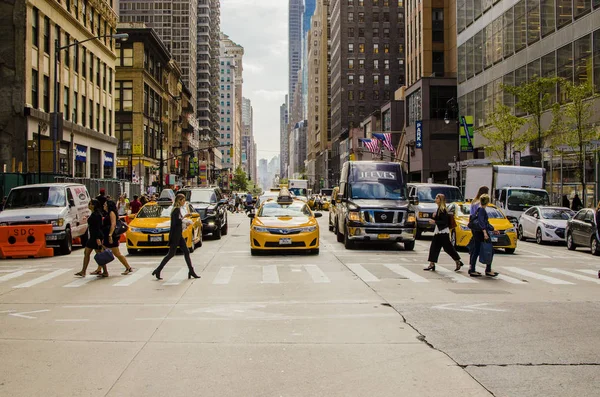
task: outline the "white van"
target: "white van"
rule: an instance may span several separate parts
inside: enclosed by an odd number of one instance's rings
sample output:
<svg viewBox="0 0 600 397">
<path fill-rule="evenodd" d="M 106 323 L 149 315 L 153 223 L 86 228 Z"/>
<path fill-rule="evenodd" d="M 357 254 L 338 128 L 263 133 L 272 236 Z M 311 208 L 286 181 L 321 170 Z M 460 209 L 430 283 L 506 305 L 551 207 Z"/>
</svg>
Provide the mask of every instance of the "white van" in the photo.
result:
<svg viewBox="0 0 600 397">
<path fill-rule="evenodd" d="M 79 184 L 57 183 L 47 183 L 22 186 L 13 188 L 8 196 L 4 211 L 0 212 L 0 226 L 52 224 L 54 231 L 46 236 L 47 247 L 59 248 L 62 254 L 69 254 L 72 250 L 73 238 L 81 237 L 83 244 L 87 239 L 87 220 L 91 213 L 88 207 L 90 197 L 85 185 Z"/>
</svg>

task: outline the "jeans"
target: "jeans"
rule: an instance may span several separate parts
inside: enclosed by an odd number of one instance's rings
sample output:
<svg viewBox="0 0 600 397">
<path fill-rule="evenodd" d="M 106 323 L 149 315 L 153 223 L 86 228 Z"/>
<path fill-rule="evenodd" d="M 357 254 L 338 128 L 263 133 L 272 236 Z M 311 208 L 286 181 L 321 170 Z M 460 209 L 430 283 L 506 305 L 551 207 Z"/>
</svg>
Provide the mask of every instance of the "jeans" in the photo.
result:
<svg viewBox="0 0 600 397">
<path fill-rule="evenodd" d="M 484 240 L 484 236 L 482 231 L 473 231 L 473 236 L 469 244 L 470 262 L 470 272 L 476 272 L 476 265 L 480 252 L 481 248 L 481 244 Z"/>
</svg>

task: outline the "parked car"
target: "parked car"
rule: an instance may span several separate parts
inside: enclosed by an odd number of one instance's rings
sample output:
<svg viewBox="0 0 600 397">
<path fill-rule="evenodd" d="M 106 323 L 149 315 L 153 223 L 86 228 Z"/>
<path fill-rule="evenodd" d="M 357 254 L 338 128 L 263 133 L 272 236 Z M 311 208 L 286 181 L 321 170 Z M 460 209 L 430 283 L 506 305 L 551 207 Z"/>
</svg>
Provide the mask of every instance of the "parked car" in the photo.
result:
<svg viewBox="0 0 600 397">
<path fill-rule="evenodd" d="M 577 212 L 573 218 L 568 221 L 566 231 L 567 248 L 570 250 L 574 250 L 579 246 L 591 247 L 590 248 L 593 255 L 600 255 L 600 243 L 597 237 L 597 227 L 595 220 L 595 209 L 589 208 L 585 208 Z"/>
<path fill-rule="evenodd" d="M 184 194 L 187 202 L 191 204 L 194 209 L 201 217 L 203 235 L 211 234 L 216 239 L 220 239 L 222 235 L 227 235 L 228 231 L 227 207 L 228 201 L 224 197 L 218 187 L 205 187 L 201 188 L 189 188 L 181 189 L 178 193 Z"/>
<path fill-rule="evenodd" d="M 568 208 L 562 207 L 535 206 L 530 208 L 522 214 L 519 220 L 518 232 L 519 240 L 523 241 L 529 238 L 534 238 L 539 245 L 545 242 L 561 242 L 565 241 L 565 233 L 568 221 L 576 214 Z"/>
</svg>

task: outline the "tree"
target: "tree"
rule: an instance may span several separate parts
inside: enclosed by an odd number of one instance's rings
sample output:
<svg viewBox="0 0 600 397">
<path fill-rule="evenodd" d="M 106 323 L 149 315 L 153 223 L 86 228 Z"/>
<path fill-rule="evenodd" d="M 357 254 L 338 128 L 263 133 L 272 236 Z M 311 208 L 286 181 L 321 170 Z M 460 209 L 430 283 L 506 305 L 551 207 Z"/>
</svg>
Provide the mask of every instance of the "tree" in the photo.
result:
<svg viewBox="0 0 600 397">
<path fill-rule="evenodd" d="M 530 140 L 530 134 L 526 132 L 521 132 L 521 127 L 525 124 L 525 120 L 512 114 L 510 108 L 501 103 L 497 103 L 494 111 L 489 117 L 490 126 L 481 131 L 481 135 L 486 138 L 489 144 L 486 149 L 494 153 L 506 163 L 507 162 L 507 151 L 509 155 L 508 159 L 512 163 L 512 155 L 514 151 L 522 151 Z"/>
<path fill-rule="evenodd" d="M 247 189 L 247 184 L 248 182 L 246 173 L 243 170 L 240 166 L 238 166 L 235 171 L 233 178 L 233 185 L 235 190 L 242 191 L 246 191 Z"/>
<path fill-rule="evenodd" d="M 517 108 L 531 116 L 531 120 L 529 126 L 529 133 L 532 138 L 536 136 L 538 152 L 543 146 L 543 140 L 549 135 L 549 131 L 544 131 L 542 126 L 541 119 L 544 112 L 552 107 L 554 100 L 552 93 L 561 79 L 557 77 L 536 77 L 518 86 L 502 86 L 503 90 L 515 96 Z"/>
<path fill-rule="evenodd" d="M 579 180 L 583 190 L 582 195 L 583 205 L 586 206 L 586 186 L 585 175 L 583 171 L 585 158 L 586 146 L 593 140 L 598 138 L 598 134 L 594 127 L 590 122 L 592 115 L 592 98 L 596 96 L 593 90 L 593 85 L 588 81 L 578 84 L 574 84 L 569 81 L 563 81 L 561 84 L 571 102 L 568 103 L 559 110 L 555 110 L 556 126 L 557 132 L 554 137 L 553 142 L 553 146 L 560 146 L 564 145 L 573 148 L 576 152 Z"/>
</svg>

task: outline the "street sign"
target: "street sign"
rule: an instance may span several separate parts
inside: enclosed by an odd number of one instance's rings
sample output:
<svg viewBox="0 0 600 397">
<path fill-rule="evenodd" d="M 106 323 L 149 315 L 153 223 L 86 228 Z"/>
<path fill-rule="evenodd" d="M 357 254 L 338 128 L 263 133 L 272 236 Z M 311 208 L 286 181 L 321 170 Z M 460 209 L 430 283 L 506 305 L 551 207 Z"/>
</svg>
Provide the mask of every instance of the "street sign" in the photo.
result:
<svg viewBox="0 0 600 397">
<path fill-rule="evenodd" d="M 138 144 L 134 144 L 133 147 L 133 155 L 142 155 L 142 145 Z"/>
<path fill-rule="evenodd" d="M 423 146 L 423 140 L 422 133 L 423 135 L 422 126 L 422 121 L 417 119 L 416 124 L 416 130 L 415 147 L 418 148 L 422 148 Z"/>
<path fill-rule="evenodd" d="M 473 152 L 473 141 L 474 135 L 473 120 L 473 116 L 460 116 L 460 148 L 461 152 Z"/>
</svg>

